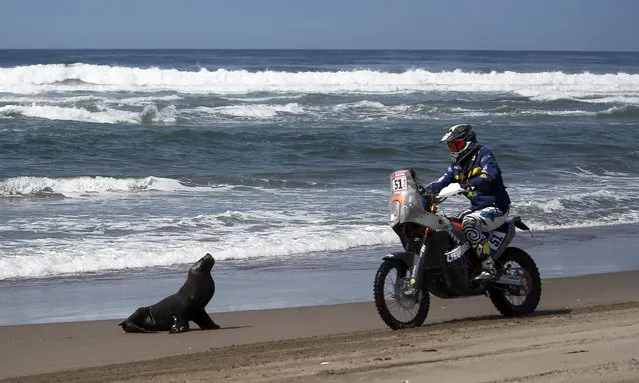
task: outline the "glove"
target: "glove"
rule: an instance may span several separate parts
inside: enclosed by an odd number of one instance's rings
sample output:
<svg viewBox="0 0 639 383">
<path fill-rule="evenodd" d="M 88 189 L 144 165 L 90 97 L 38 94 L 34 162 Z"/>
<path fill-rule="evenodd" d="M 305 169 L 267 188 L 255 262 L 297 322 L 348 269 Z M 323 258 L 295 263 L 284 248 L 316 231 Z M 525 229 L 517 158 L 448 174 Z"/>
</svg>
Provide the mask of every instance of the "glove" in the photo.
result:
<svg viewBox="0 0 639 383">
<path fill-rule="evenodd" d="M 465 182 L 460 182 L 460 187 L 464 189 L 465 191 L 470 192 L 473 190 L 473 186 L 467 181 L 463 181 Z"/>
</svg>

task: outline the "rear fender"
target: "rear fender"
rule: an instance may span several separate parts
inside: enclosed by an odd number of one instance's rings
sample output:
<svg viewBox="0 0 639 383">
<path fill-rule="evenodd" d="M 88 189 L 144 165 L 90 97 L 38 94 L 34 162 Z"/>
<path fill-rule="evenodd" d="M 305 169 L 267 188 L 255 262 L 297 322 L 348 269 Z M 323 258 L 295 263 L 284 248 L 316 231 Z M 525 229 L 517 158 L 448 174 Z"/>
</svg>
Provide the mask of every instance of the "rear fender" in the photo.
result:
<svg viewBox="0 0 639 383">
<path fill-rule="evenodd" d="M 490 234 L 488 238 L 492 258 L 499 258 L 510 244 L 515 236 L 516 232 L 515 228 L 531 231 L 530 230 L 527 225 L 522 222 L 519 216 L 509 217 L 504 224 L 499 227 L 492 232 Z"/>
<path fill-rule="evenodd" d="M 530 231 L 529 227 L 523 222 L 519 216 L 517 216 L 512 218 L 512 221 L 515 227 L 525 231 Z"/>
</svg>

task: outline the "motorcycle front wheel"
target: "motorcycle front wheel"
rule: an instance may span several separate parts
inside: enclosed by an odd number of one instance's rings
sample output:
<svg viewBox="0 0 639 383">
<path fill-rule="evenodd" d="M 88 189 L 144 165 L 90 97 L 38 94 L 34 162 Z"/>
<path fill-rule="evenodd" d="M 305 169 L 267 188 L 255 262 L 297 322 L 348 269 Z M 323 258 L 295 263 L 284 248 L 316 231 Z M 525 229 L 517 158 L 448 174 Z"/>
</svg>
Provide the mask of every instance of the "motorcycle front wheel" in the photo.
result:
<svg viewBox="0 0 639 383">
<path fill-rule="evenodd" d="M 507 286 L 491 287 L 488 292 L 490 299 L 497 310 L 504 316 L 518 316 L 530 314 L 537 308 L 542 292 L 542 287 L 540 275 L 537 267 L 533 259 L 524 251 L 515 247 L 508 247 L 496 263 L 499 271 L 521 278 L 524 282 L 523 286 Z"/>
<path fill-rule="evenodd" d="M 374 281 L 374 298 L 377 310 L 384 323 L 394 330 L 421 326 L 424 322 L 428 314 L 430 302 L 430 296 L 427 287 L 427 283 L 423 281 L 421 289 L 411 294 L 406 294 L 403 284 L 408 274 L 408 268 L 402 261 L 389 259 L 391 260 L 384 260 L 378 269 Z"/>
</svg>

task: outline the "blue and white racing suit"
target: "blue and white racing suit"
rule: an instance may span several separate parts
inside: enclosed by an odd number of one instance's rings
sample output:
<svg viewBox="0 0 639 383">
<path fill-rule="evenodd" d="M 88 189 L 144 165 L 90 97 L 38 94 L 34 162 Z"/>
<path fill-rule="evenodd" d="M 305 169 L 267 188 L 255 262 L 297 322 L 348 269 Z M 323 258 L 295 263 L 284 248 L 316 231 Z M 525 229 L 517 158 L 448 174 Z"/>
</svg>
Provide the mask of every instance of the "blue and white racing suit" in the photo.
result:
<svg viewBox="0 0 639 383">
<path fill-rule="evenodd" d="M 478 146 L 470 160 L 463 167 L 453 162 L 440 178 L 426 186 L 427 190 L 435 194 L 439 193 L 443 188 L 454 182 L 458 183 L 469 190 L 466 195 L 470 202 L 472 207 L 462 214 L 462 228 L 468 240 L 474 247 L 487 250 L 485 246 L 487 239 L 483 233 L 492 231 L 505 223 L 510 205 L 510 200 L 501 175 L 501 171 L 494 156 L 490 150 L 482 146 Z"/>
</svg>

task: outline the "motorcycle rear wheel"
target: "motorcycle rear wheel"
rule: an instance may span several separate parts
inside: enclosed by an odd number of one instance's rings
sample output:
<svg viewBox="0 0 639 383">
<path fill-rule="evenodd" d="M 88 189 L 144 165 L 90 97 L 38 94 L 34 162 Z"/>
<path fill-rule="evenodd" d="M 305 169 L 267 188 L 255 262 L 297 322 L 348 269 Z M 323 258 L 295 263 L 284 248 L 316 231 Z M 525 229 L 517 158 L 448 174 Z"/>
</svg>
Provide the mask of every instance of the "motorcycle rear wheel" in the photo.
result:
<svg viewBox="0 0 639 383">
<path fill-rule="evenodd" d="M 488 291 L 489 296 L 496 309 L 504 316 L 520 316 L 532 313 L 537 307 L 541 297 L 542 289 L 541 280 L 538 269 L 533 259 L 524 251 L 515 247 L 508 247 L 497 261 L 497 269 L 501 271 L 506 267 L 511 266 L 515 272 L 525 280 L 525 286 L 520 287 L 516 286 L 507 286 L 491 287 Z"/>
<path fill-rule="evenodd" d="M 407 276 L 408 268 L 404 263 L 398 260 L 384 260 L 378 269 L 374 281 L 374 298 L 377 310 L 384 323 L 394 330 L 417 327 L 423 324 L 428 314 L 430 302 L 430 296 L 428 291 L 427 284 L 423 281 L 421 290 L 415 292 L 415 295 L 407 296 L 404 293 L 401 284 L 402 279 Z"/>
</svg>

